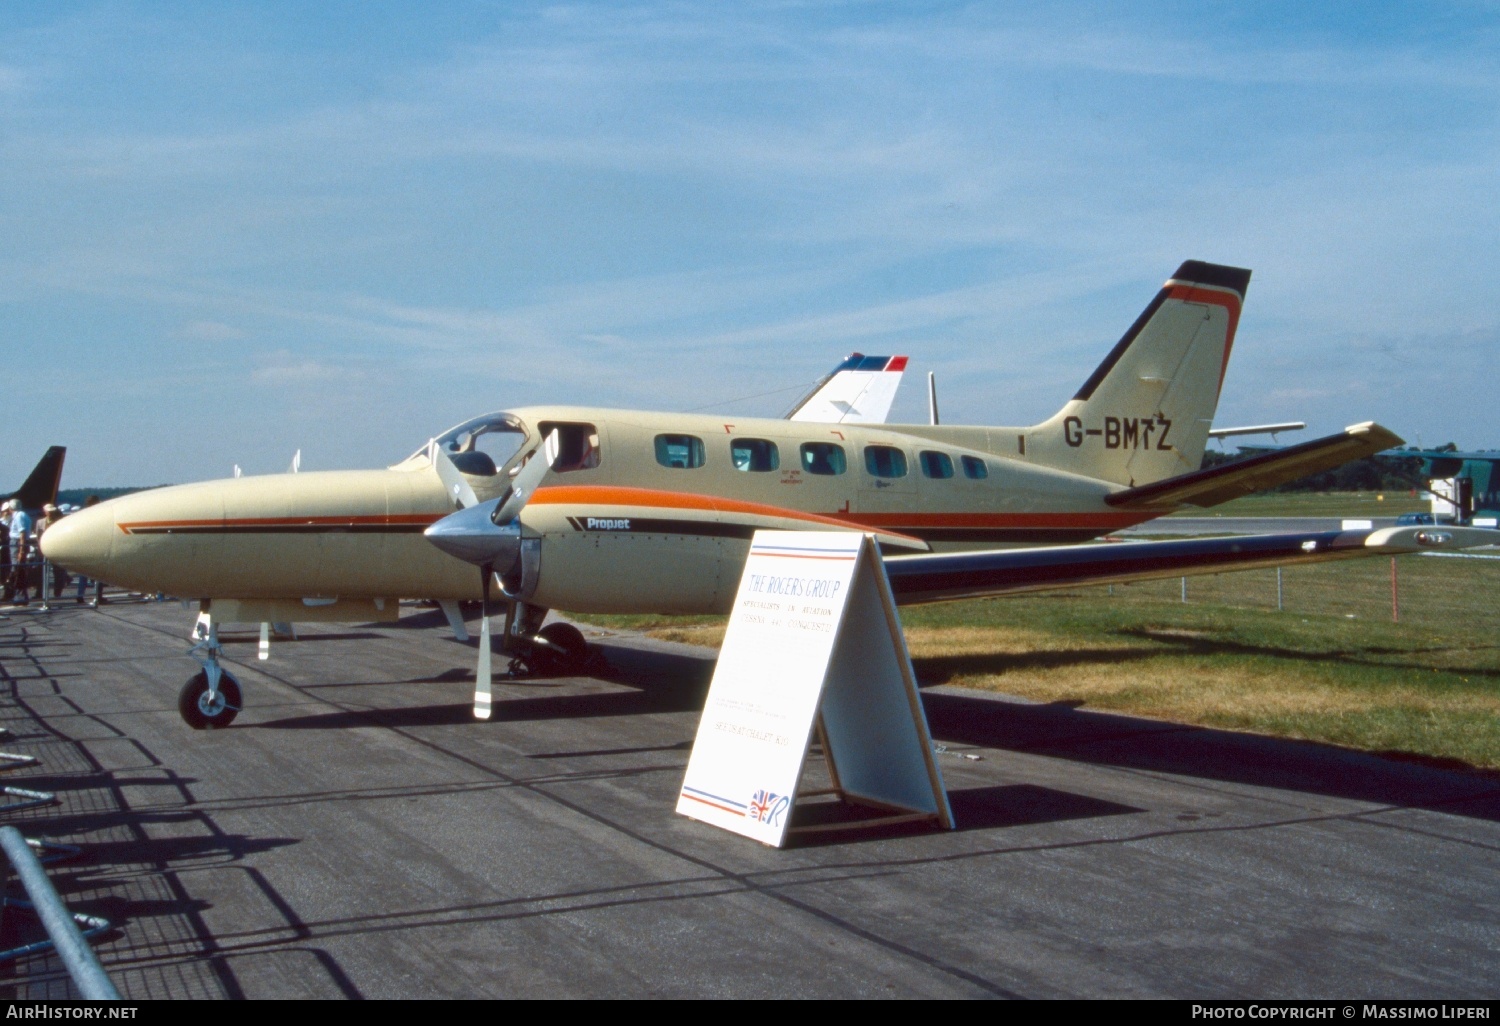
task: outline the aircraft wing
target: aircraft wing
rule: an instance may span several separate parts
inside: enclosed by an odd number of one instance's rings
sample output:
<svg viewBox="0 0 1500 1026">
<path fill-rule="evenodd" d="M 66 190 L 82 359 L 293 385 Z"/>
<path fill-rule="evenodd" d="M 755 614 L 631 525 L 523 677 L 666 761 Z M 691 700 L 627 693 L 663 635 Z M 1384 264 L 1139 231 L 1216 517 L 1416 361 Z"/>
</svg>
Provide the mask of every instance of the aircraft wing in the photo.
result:
<svg viewBox="0 0 1500 1026">
<path fill-rule="evenodd" d="M 889 555 L 883 561 L 897 604 L 915 604 L 1043 591 L 1080 586 L 1166 578 L 1380 555 L 1452 550 L 1495 544 L 1500 538 L 1493 530 L 1453 527 L 1397 527 L 1374 530 L 1315 532 L 1143 542 L 1117 542 L 949 554 Z"/>
<path fill-rule="evenodd" d="M 1395 434 L 1371 421 L 1346 428 L 1343 432 L 1232 462 L 1115 493 L 1104 498 L 1109 505 L 1129 509 L 1162 509 L 1184 504 L 1209 507 L 1315 473 L 1335 468 L 1347 462 L 1377 453 L 1401 442 Z"/>
</svg>

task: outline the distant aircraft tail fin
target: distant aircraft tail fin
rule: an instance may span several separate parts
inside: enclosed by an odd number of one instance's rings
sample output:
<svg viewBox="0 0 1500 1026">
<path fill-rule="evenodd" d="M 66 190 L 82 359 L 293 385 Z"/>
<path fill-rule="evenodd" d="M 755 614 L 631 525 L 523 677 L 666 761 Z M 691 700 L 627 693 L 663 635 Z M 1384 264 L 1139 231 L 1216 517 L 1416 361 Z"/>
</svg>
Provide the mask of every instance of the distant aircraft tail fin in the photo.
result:
<svg viewBox="0 0 1500 1026">
<path fill-rule="evenodd" d="M 1051 419 L 1025 432 L 1027 456 L 1057 468 L 1135 487 L 1198 470 L 1216 408 L 1251 271 L 1192 260 L 1183 263 L 1070 401 Z"/>
<path fill-rule="evenodd" d="M 817 384 L 812 391 L 795 405 L 785 419 L 797 421 L 828 423 L 884 423 L 904 374 L 909 359 L 905 356 L 866 356 L 854 352 Z"/>
<path fill-rule="evenodd" d="M 64 446 L 52 446 L 44 454 L 21 486 L 12 496 L 26 509 L 37 509 L 49 503 L 55 503 L 60 482 L 66 450 Z"/>
</svg>

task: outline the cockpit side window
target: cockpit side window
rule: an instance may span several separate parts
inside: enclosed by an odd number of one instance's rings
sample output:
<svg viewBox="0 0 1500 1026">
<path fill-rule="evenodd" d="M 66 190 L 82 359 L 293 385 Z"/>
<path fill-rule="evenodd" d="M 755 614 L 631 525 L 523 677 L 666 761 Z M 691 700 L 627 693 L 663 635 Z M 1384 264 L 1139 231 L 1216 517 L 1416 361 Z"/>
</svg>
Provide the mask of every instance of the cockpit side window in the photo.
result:
<svg viewBox="0 0 1500 1026">
<path fill-rule="evenodd" d="M 598 430 L 594 424 L 571 422 L 542 422 L 538 426 L 541 435 L 544 439 L 555 429 L 559 435 L 559 455 L 553 466 L 553 470 L 559 473 L 597 468 L 601 464 L 602 456 Z"/>
</svg>

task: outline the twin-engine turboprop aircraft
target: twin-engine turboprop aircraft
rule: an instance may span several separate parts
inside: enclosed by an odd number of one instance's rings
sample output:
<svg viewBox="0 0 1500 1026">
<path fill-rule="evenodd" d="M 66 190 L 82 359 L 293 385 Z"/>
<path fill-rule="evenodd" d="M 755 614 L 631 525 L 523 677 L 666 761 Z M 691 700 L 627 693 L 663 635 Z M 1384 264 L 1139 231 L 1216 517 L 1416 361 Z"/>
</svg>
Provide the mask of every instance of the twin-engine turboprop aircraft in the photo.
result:
<svg viewBox="0 0 1500 1026">
<path fill-rule="evenodd" d="M 227 726 L 241 706 L 239 685 L 221 668 L 214 621 L 394 620 L 400 599 L 485 600 L 475 713 L 489 715 L 489 592 L 498 585 L 506 610 L 505 647 L 535 669 L 566 668 L 585 654 L 583 637 L 568 624 L 541 625 L 547 611 L 684 613 L 727 612 L 755 529 L 868 531 L 879 540 L 897 601 L 910 603 L 1480 543 L 1484 533 L 1452 529 L 1395 529 L 1123 544 L 1078 544 L 1189 505 L 1208 506 L 1399 444 L 1397 437 L 1372 423 L 1233 465 L 1199 470 L 1250 275 L 1248 270 L 1190 261 L 1181 266 L 1075 395 L 1052 418 L 1030 427 L 978 427 L 758 419 L 573 407 L 530 407 L 493 414 L 462 423 L 387 470 L 307 473 L 223 480 L 136 493 L 73 515 L 45 533 L 43 552 L 65 567 L 133 589 L 200 599 L 199 672 L 182 691 L 179 710 L 193 727 Z"/>
</svg>

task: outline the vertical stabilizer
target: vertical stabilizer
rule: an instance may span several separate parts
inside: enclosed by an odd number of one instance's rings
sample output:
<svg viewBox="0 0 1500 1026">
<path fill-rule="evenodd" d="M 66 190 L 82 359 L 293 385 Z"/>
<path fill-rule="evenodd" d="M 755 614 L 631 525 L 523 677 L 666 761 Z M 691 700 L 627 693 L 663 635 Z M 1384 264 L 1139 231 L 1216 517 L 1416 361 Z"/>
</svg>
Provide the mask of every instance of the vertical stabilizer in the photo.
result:
<svg viewBox="0 0 1500 1026">
<path fill-rule="evenodd" d="M 1027 431 L 1028 456 L 1056 468 L 1137 487 L 1198 469 L 1216 408 L 1251 271 L 1192 260 L 1183 263 L 1071 400 L 1053 418 Z"/>
<path fill-rule="evenodd" d="M 812 392 L 797 404 L 785 419 L 826 423 L 884 423 L 908 363 L 907 356 L 866 356 L 854 352 L 816 385 Z"/>
<path fill-rule="evenodd" d="M 22 507 L 29 510 L 38 509 L 49 503 L 55 503 L 60 481 L 66 450 L 64 446 L 52 446 L 44 454 L 20 488 L 10 496 L 18 500 Z"/>
</svg>

